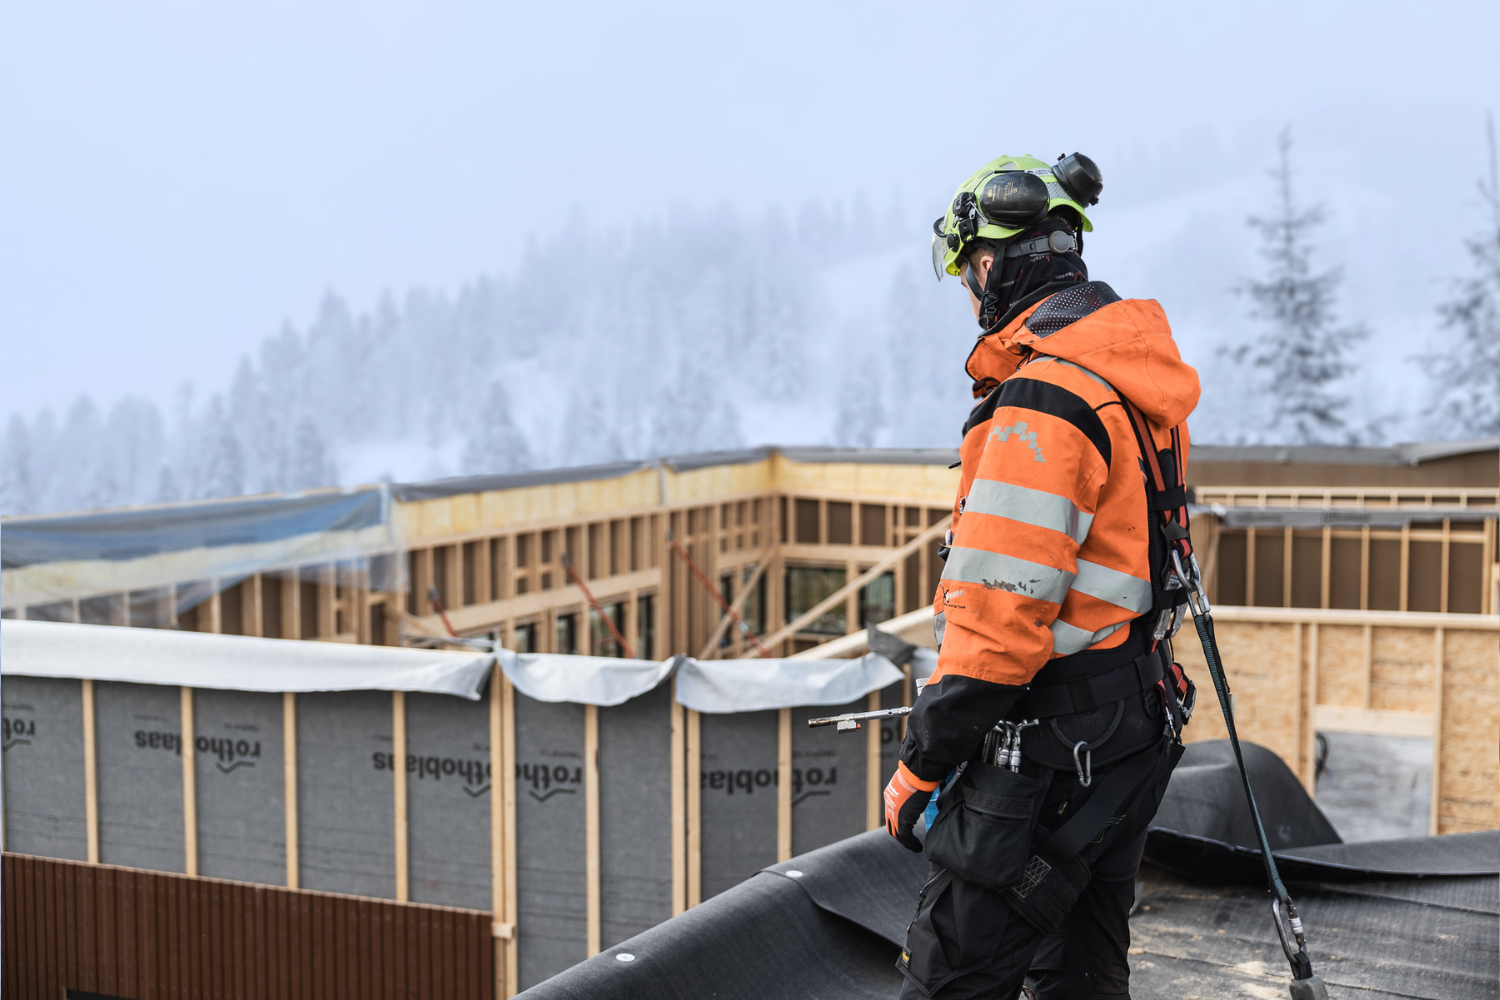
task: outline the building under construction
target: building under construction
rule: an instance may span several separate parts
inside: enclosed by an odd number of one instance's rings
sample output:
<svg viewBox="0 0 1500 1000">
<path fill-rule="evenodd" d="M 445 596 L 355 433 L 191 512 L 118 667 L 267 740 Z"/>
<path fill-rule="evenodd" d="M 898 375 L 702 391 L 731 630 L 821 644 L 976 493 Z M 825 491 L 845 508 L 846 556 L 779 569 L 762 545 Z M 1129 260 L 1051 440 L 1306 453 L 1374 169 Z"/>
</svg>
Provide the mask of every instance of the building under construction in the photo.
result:
<svg viewBox="0 0 1500 1000">
<path fill-rule="evenodd" d="M 896 722 L 869 728 L 864 740 L 816 743 L 802 725 L 812 706 L 835 704 L 806 691 L 772 703 L 714 708 L 682 691 L 690 675 L 645 674 L 618 702 L 585 692 L 549 700 L 513 670 L 466 688 L 287 687 L 188 680 L 118 683 L 83 669 L 44 681 L 6 667 L 5 851 L 262 884 L 334 913 L 338 899 L 382 898 L 494 936 L 472 959 L 472 990 L 455 980 L 431 995 L 510 995 L 730 888 L 762 869 L 876 826 L 899 732 Z M 859 656 L 869 624 L 931 646 L 931 599 L 958 475 L 954 452 L 772 448 L 576 469 L 4 520 L 4 618 L 367 646 L 519 652 L 664 662 L 681 655 L 707 678 L 715 661 L 798 657 L 812 662 Z M 1195 537 L 1234 691 L 1241 735 L 1272 750 L 1310 792 L 1316 779 L 1316 733 L 1336 731 L 1431 737 L 1433 834 L 1489 830 L 1500 825 L 1499 456 L 1496 441 L 1367 448 L 1195 447 L 1189 469 Z M 223 717 L 222 728 L 257 719 L 281 776 L 245 800 L 260 818 L 236 817 L 212 762 L 183 763 L 167 752 L 153 778 L 118 764 L 107 740 L 171 739 L 189 762 Z M 56 722 L 77 746 L 77 805 L 25 802 L 14 781 L 68 787 L 73 772 L 28 772 L 13 751 L 41 744 L 35 731 Z M 456 776 L 468 755 L 494 775 L 497 795 L 468 787 L 474 830 L 424 783 L 426 760 Z M 873 671 L 838 703 L 859 708 L 911 703 L 913 664 L 900 677 Z M 161 807 L 129 816 L 123 784 L 155 781 Z M 63 986 L 140 997 L 96 970 Z M 1201 712 L 1188 739 L 1216 739 L 1223 721 Z M 1185 638 L 1176 652 L 1200 678 L 1206 673 L 1196 642 Z M 247 701 L 231 707 L 208 687 L 233 688 Z"/>
</svg>

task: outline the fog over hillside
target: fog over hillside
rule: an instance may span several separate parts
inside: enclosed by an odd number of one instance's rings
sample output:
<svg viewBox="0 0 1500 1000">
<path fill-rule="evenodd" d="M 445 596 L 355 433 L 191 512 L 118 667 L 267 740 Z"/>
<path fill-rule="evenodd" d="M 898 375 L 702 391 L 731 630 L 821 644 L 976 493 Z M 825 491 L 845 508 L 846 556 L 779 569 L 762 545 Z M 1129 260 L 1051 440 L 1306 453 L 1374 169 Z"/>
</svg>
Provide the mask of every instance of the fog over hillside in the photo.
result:
<svg viewBox="0 0 1500 1000">
<path fill-rule="evenodd" d="M 126 391 L 111 401 L 80 396 L 64 409 L 10 414 L 0 445 L 0 511 L 43 512 L 593 463 L 771 443 L 954 448 L 971 399 L 963 364 L 978 332 L 958 281 L 935 282 L 928 261 L 928 214 L 861 198 L 751 216 L 730 206 L 681 210 L 627 228 L 595 229 L 576 216 L 549 238 L 531 240 L 517 263 L 450 287 L 394 289 L 372 301 L 352 301 L 331 289 L 313 315 L 292 318 L 229 372 L 181 389 L 169 406 Z M 1273 210 L 1273 186 L 1264 169 L 1251 169 L 1152 200 L 1111 206 L 1109 180 L 1083 253 L 1093 276 L 1125 295 L 1162 301 L 1186 360 L 1199 368 L 1206 392 L 1190 424 L 1196 441 L 1218 443 L 1371 443 L 1494 433 L 1493 419 L 1460 404 L 1437 416 L 1438 390 L 1417 358 L 1459 350 L 1460 330 L 1443 325 L 1440 309 L 1462 297 L 1456 281 L 1467 278 L 1489 289 L 1489 336 L 1493 341 L 1496 270 L 1462 249 L 1462 233 L 1445 233 L 1449 252 L 1403 258 L 1406 224 L 1385 200 L 1356 187 L 1327 200 L 1327 222 L 1305 232 L 1311 273 L 1334 272 L 1331 322 L 1361 325 L 1369 334 L 1352 353 L 1353 372 L 1328 388 L 1347 400 L 1342 425 L 1300 440 L 1270 423 L 1279 388 L 1241 352 L 1265 329 L 1243 289 L 1268 275 L 1261 239 L 1245 221 Z M 1468 213 L 1483 247 L 1500 240 L 1500 221 Z M 1293 173 L 1304 204 L 1323 191 Z"/>
</svg>

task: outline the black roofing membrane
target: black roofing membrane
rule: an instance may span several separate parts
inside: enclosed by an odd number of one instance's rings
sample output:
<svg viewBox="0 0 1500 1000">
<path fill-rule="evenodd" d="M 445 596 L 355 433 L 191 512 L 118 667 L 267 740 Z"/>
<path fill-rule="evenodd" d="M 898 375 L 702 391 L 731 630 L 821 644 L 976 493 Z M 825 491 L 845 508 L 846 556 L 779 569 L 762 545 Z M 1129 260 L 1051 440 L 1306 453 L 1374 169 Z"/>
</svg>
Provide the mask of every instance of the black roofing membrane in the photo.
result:
<svg viewBox="0 0 1500 1000">
<path fill-rule="evenodd" d="M 875 829 L 772 866 L 695 908 L 547 980 L 523 994 L 531 998 L 692 998 L 895 997 L 900 985 L 894 962 L 928 862 Z M 1344 844 L 1274 753 L 1246 744 L 1246 754 L 1264 817 L 1308 931 L 1310 954 L 1332 997 L 1472 999 L 1500 997 L 1500 832 Z M 1239 785 L 1232 764 L 1224 781 L 1227 744 L 1208 742 L 1191 745 L 1158 813 L 1184 830 L 1153 829 L 1149 854 L 1172 862 L 1176 871 L 1148 860 L 1140 872 L 1140 905 L 1132 919 L 1132 995 L 1138 1000 L 1233 997 L 1285 997 L 1289 976 L 1270 918 L 1270 899 Z"/>
</svg>

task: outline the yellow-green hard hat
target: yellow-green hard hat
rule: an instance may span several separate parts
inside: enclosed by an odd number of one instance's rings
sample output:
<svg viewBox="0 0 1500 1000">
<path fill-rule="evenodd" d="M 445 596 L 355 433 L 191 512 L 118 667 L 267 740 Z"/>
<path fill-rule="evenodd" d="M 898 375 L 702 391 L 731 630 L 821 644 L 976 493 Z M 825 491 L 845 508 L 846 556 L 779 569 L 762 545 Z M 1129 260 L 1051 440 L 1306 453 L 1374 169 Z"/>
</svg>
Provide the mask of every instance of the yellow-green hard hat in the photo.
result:
<svg viewBox="0 0 1500 1000">
<path fill-rule="evenodd" d="M 939 281 L 944 273 L 959 276 L 958 259 L 974 239 L 1008 240 L 1039 223 L 1061 206 L 1077 214 L 1078 224 L 1085 232 L 1094 230 L 1084 207 L 1096 204 L 1103 185 L 1100 170 L 1088 157 L 1076 152 L 1051 165 L 1029 155 L 999 157 L 982 166 L 959 187 L 945 215 L 933 222 L 932 263 Z"/>
</svg>

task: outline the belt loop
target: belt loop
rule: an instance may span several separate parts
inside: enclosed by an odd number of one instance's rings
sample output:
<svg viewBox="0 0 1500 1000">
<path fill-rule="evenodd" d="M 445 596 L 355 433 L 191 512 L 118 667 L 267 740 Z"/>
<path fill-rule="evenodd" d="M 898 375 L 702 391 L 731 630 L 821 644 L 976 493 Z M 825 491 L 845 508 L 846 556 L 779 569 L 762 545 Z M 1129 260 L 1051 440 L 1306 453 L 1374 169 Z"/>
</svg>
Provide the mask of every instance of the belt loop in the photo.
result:
<svg viewBox="0 0 1500 1000">
<path fill-rule="evenodd" d="M 1092 677 L 1080 677 L 1068 681 L 1067 685 L 1072 702 L 1073 712 L 1077 714 L 1087 714 L 1095 711 L 1097 707 L 1093 692 Z"/>
<path fill-rule="evenodd" d="M 1145 691 L 1155 685 L 1165 674 L 1161 661 L 1162 650 L 1159 645 L 1157 649 L 1136 658 L 1134 662 L 1136 667 L 1141 689 Z"/>
</svg>

